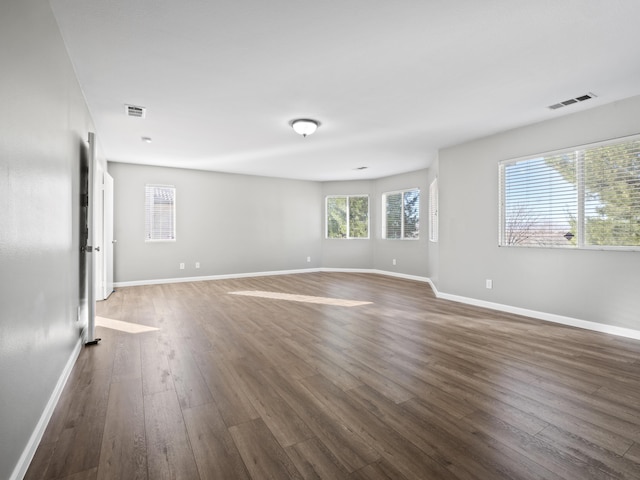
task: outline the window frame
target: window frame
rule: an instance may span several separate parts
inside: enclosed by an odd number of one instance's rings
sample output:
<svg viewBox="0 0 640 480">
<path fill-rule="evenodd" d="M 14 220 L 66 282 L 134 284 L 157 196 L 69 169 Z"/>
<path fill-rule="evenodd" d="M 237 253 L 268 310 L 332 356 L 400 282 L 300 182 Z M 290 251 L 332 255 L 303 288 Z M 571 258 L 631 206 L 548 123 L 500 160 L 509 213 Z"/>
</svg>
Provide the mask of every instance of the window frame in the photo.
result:
<svg viewBox="0 0 640 480">
<path fill-rule="evenodd" d="M 412 188 L 383 192 L 381 198 L 382 202 L 381 217 L 381 222 L 382 226 L 381 237 L 384 240 L 420 241 L 420 226 L 421 207 L 420 205 L 422 200 L 421 192 L 419 187 L 412 187 Z M 418 192 L 418 233 L 416 237 L 405 237 L 405 228 L 404 193 L 415 191 Z M 400 229 L 400 238 L 391 238 L 387 237 L 387 197 L 390 195 L 395 195 L 400 193 L 401 197 L 401 202 L 402 208 L 400 218 L 401 222 Z"/>
<path fill-rule="evenodd" d="M 587 194 L 585 188 L 586 183 L 582 157 L 585 151 L 602 147 L 619 145 L 640 141 L 640 133 L 601 141 L 573 146 L 504 160 L 498 162 L 498 246 L 510 248 L 546 248 L 570 250 L 640 251 L 640 245 L 628 245 L 624 246 L 618 245 L 592 245 L 585 243 L 586 217 L 586 208 L 585 204 Z M 576 177 L 576 219 L 577 224 L 575 235 L 576 240 L 575 244 L 560 245 L 546 244 L 505 244 L 505 223 L 506 215 L 505 210 L 506 204 L 505 193 L 506 189 L 504 172 L 505 166 L 513 165 L 522 162 L 561 155 L 569 153 L 576 153 Z"/>
<path fill-rule="evenodd" d="M 145 222 L 144 226 L 145 232 L 145 242 L 151 243 L 164 242 L 176 242 L 177 238 L 177 226 L 176 216 L 177 210 L 177 190 L 175 185 L 159 184 L 145 184 L 145 191 L 144 195 L 145 199 L 144 209 L 145 215 Z M 157 204 L 153 203 L 151 206 L 148 204 L 149 196 L 148 190 L 151 188 L 163 188 L 172 190 L 171 214 L 172 233 L 171 238 L 152 238 L 153 232 L 153 216 L 151 210 Z"/>
<path fill-rule="evenodd" d="M 371 209 L 371 202 L 368 194 L 331 194 L 325 196 L 325 240 L 366 240 L 370 239 L 371 233 L 371 217 L 370 213 Z M 354 237 L 350 236 L 350 231 L 349 212 L 350 204 L 349 199 L 353 197 L 363 197 L 367 199 L 367 237 Z M 329 210 L 328 206 L 330 198 L 345 198 L 346 204 L 346 223 L 347 231 L 345 237 L 330 237 L 329 234 L 329 217 L 328 219 Z"/>
</svg>

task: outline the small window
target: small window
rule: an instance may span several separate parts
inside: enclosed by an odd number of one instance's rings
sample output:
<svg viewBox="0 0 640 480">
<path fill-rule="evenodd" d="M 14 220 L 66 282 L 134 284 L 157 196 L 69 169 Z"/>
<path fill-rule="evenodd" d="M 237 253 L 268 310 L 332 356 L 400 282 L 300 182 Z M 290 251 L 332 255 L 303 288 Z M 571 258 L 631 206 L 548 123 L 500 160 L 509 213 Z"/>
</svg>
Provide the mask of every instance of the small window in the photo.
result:
<svg viewBox="0 0 640 480">
<path fill-rule="evenodd" d="M 369 238 L 369 211 L 368 196 L 364 195 L 355 195 L 351 196 L 326 196 L 326 238 L 331 239 L 344 239 Z"/>
<path fill-rule="evenodd" d="M 432 242 L 438 242 L 438 182 L 436 177 L 430 185 L 429 192 L 429 240 Z"/>
<path fill-rule="evenodd" d="M 607 249 L 640 249 L 640 135 L 607 142 L 582 146 L 555 152 L 502 162 L 499 166 L 500 194 L 500 228 L 499 245 L 506 246 L 545 247 Z"/>
<path fill-rule="evenodd" d="M 145 185 L 145 241 L 175 241 L 176 237 L 175 218 L 175 204 L 176 190 L 174 186 L 162 185 Z"/>
<path fill-rule="evenodd" d="M 385 214 L 383 218 L 383 227 L 382 236 L 386 239 L 419 239 L 419 214 L 420 192 L 418 188 L 394 192 L 383 193 L 383 210 Z"/>
</svg>

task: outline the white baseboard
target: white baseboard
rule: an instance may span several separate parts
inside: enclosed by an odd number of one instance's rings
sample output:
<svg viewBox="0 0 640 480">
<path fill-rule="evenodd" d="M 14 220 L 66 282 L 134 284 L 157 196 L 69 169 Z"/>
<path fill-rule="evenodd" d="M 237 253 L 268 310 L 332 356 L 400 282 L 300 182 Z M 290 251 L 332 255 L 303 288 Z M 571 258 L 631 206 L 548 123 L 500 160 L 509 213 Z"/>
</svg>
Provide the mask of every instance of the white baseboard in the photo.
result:
<svg viewBox="0 0 640 480">
<path fill-rule="evenodd" d="M 640 331 L 632 329 L 593 322 L 560 315 L 517 307 L 461 296 L 439 292 L 434 289 L 438 298 L 476 306 L 538 319 L 550 322 L 614 335 L 633 339 L 640 340 Z"/>
<path fill-rule="evenodd" d="M 316 271 L 325 272 L 352 273 L 361 273 L 374 274 L 400 278 L 417 281 L 424 282 L 431 284 L 431 280 L 427 277 L 413 275 L 396 272 L 387 271 L 376 269 L 365 269 L 343 268 L 320 268 Z"/>
<path fill-rule="evenodd" d="M 400 278 L 417 281 L 421 282 L 428 283 L 433 287 L 431 280 L 427 277 L 418 276 L 414 275 L 400 273 L 381 270 L 370 270 L 370 272 L 375 274 Z"/>
<path fill-rule="evenodd" d="M 339 268 L 311 268 L 309 269 L 291 270 L 245 273 L 221 275 L 137 281 L 115 283 L 114 286 L 119 287 L 186 282 L 266 276 L 321 272 L 364 273 L 383 275 L 428 283 L 432 289 L 437 298 L 443 299 L 529 317 L 569 326 L 640 340 L 640 330 L 614 326 L 543 312 L 465 297 L 438 291 L 431 278 L 375 269 Z"/>
<path fill-rule="evenodd" d="M 122 287 L 152 285 L 162 284 L 181 283 L 227 279 L 246 278 L 265 276 L 288 275 L 293 274 L 323 272 L 362 273 L 377 274 L 429 283 L 435 291 L 435 288 L 429 278 L 425 277 L 381 270 L 371 269 L 343 268 L 310 268 L 306 269 L 273 271 L 240 273 L 206 276 L 186 277 L 181 277 L 162 279 L 154 279 L 134 281 L 118 282 L 114 282 L 114 287 Z"/>
<path fill-rule="evenodd" d="M 312 268 L 308 269 L 272 271 L 241 273 L 227 274 L 206 276 L 186 277 L 181 277 L 162 279 L 155 279 L 134 281 L 118 282 L 114 282 L 114 288 L 121 287 L 138 286 L 164 284 L 193 282 L 204 281 L 242 278 L 258 277 L 263 276 L 289 275 L 290 274 L 318 272 L 320 270 L 316 268 Z"/>
<path fill-rule="evenodd" d="M 65 366 L 38 422 L 17 464 L 8 480 L 21 480 L 23 479 L 34 456 L 51 418 L 77 359 L 80 353 L 83 343 L 82 338 L 79 338 Z"/>
<path fill-rule="evenodd" d="M 372 271 L 372 273 L 376 273 L 410 279 L 429 283 L 436 297 L 442 299 L 471 305 L 524 316 L 550 322 L 584 329 L 633 339 L 640 340 L 640 331 L 632 329 L 593 322 L 555 314 L 533 310 L 466 297 L 440 292 L 430 278 L 399 274 L 385 271 Z"/>
<path fill-rule="evenodd" d="M 317 272 L 340 273 L 373 273 L 373 269 L 351 268 L 332 268 L 323 267 L 316 269 Z"/>
</svg>

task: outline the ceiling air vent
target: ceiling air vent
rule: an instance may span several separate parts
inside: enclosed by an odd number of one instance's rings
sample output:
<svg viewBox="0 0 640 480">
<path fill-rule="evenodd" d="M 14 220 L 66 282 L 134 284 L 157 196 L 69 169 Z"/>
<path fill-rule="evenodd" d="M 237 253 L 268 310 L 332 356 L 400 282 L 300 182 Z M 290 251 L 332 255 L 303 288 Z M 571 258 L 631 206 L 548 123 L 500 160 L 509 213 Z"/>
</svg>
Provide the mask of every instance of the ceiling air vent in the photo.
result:
<svg viewBox="0 0 640 480">
<path fill-rule="evenodd" d="M 549 106 L 548 109 L 555 110 L 567 106 L 588 100 L 592 98 L 596 97 L 596 95 L 592 93 L 588 93 L 583 95 L 563 101 Z"/>
<path fill-rule="evenodd" d="M 141 118 L 145 118 L 146 114 L 146 108 L 141 106 L 130 105 L 126 104 L 128 105 L 125 105 L 125 111 L 127 116 L 132 117 Z"/>
</svg>

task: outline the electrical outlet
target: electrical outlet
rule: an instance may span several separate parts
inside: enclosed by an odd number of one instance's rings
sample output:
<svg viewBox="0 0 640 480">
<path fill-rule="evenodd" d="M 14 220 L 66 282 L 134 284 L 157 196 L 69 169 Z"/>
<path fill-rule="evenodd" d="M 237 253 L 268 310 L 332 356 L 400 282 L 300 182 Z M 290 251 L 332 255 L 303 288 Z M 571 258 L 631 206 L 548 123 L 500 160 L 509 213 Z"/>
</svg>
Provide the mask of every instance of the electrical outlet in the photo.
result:
<svg viewBox="0 0 640 480">
<path fill-rule="evenodd" d="M 307 262 L 310 263 L 311 261 L 311 257 L 309 256 L 307 256 Z"/>
<path fill-rule="evenodd" d="M 397 263 L 395 258 L 393 259 L 392 260 L 392 265 L 394 265 L 394 267 Z"/>
<path fill-rule="evenodd" d="M 195 268 L 198 269 L 200 268 L 200 262 L 196 262 L 195 264 Z"/>
<path fill-rule="evenodd" d="M 179 265 L 179 267 L 181 270 L 185 269 L 185 263 L 181 262 Z"/>
<path fill-rule="evenodd" d="M 490 279 L 486 279 L 486 283 L 485 284 L 487 289 L 492 289 L 493 287 L 492 280 Z"/>
</svg>

